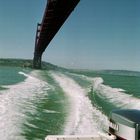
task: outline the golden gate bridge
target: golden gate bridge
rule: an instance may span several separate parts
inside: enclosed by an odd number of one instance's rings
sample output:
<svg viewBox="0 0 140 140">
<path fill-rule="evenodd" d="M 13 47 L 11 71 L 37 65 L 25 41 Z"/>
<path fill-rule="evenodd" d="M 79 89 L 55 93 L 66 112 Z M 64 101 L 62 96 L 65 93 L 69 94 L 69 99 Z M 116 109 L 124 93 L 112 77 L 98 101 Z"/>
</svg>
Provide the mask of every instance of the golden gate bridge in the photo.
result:
<svg viewBox="0 0 140 140">
<path fill-rule="evenodd" d="M 37 69 L 40 69 L 41 67 L 42 55 L 45 50 L 48 46 L 51 41 L 55 35 L 59 30 L 63 24 L 69 16 L 79 2 L 81 0 L 48 0 L 44 14 L 42 21 L 42 22 L 37 24 L 36 36 L 35 41 L 35 46 L 33 62 L 33 67 Z"/>
</svg>

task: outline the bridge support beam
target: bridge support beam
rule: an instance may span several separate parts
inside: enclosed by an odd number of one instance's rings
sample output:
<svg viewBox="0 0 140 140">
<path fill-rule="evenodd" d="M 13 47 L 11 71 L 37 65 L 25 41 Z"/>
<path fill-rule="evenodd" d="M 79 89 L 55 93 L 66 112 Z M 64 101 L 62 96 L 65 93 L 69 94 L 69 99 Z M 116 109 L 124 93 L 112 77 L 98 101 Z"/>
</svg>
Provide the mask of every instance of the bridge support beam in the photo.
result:
<svg viewBox="0 0 140 140">
<path fill-rule="evenodd" d="M 37 25 L 36 35 L 35 42 L 35 49 L 33 61 L 33 68 L 36 69 L 41 69 L 42 53 L 40 52 L 38 52 L 37 48 L 36 50 L 37 46 L 37 45 L 40 33 L 41 24 L 39 22 Z"/>
<path fill-rule="evenodd" d="M 42 57 L 42 53 L 35 52 L 34 54 L 33 63 L 33 68 L 36 69 L 41 69 L 41 65 Z"/>
<path fill-rule="evenodd" d="M 43 18 L 41 23 L 38 23 L 37 26 L 35 42 L 35 48 L 33 62 L 33 68 L 37 69 L 41 69 L 41 62 L 42 54 L 48 46 L 51 41 L 55 35 L 59 30 L 68 17 L 74 9 L 80 0 L 47 0 L 47 3 Z M 62 8 L 63 7 L 65 8 Z"/>
</svg>

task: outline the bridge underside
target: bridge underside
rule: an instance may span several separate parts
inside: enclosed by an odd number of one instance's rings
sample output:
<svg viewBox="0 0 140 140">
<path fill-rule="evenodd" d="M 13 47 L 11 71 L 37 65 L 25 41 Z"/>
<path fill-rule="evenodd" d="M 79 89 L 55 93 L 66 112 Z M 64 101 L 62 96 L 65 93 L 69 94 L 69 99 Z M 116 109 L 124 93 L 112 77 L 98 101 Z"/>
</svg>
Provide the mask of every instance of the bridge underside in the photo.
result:
<svg viewBox="0 0 140 140">
<path fill-rule="evenodd" d="M 49 44 L 50 42 L 58 31 L 70 14 L 74 9 L 80 0 L 48 0 L 44 15 L 42 21 L 42 23 L 37 25 L 36 38 L 35 43 L 35 47 L 33 63 L 33 67 L 39 69 L 41 68 L 41 61 L 42 55 L 45 50 Z"/>
</svg>

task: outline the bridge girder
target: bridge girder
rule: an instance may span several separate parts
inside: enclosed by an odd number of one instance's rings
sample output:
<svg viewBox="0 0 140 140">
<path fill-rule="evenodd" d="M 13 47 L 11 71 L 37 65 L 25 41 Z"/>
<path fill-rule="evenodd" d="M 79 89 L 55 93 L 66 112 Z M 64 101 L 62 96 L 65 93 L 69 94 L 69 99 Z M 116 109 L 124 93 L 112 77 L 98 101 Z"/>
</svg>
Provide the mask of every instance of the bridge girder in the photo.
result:
<svg viewBox="0 0 140 140">
<path fill-rule="evenodd" d="M 33 62 L 33 67 L 37 69 L 40 69 L 41 67 L 41 61 L 42 55 L 45 50 L 48 46 L 51 41 L 55 35 L 59 30 L 68 17 L 74 9 L 80 0 L 48 0 L 46 8 L 44 14 L 41 24 L 38 23 L 37 26 L 36 36 L 35 43 L 34 57 Z"/>
</svg>

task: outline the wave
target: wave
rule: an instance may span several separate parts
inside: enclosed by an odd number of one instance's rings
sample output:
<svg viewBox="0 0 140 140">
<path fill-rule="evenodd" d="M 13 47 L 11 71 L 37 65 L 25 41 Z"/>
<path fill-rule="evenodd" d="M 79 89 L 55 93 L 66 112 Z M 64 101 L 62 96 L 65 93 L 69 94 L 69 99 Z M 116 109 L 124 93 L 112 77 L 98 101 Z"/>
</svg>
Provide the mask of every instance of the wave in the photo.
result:
<svg viewBox="0 0 140 140">
<path fill-rule="evenodd" d="M 51 72 L 52 77 L 56 80 L 65 93 L 69 100 L 69 112 L 64 131 L 64 134 L 71 135 L 69 134 L 80 135 L 91 135 L 96 134 L 99 132 L 97 131 L 102 131 L 102 129 L 107 128 L 108 124 L 108 120 L 106 116 L 102 114 L 103 113 L 96 109 L 98 108 L 93 107 L 90 100 L 89 99 L 86 95 L 86 91 L 72 79 L 61 73 Z"/>
<path fill-rule="evenodd" d="M 88 80 L 92 81 L 93 85 L 93 92 L 96 92 L 97 94 L 98 95 L 106 100 L 111 103 L 120 108 L 129 109 L 140 109 L 140 99 L 136 98 L 131 95 L 125 93 L 125 90 L 118 88 L 113 88 L 109 86 L 103 84 L 103 79 L 101 77 L 97 77 L 95 78 L 89 78 Z"/>
<path fill-rule="evenodd" d="M 1 120 L 0 127 L 0 137 L 4 140 L 20 139 L 24 140 L 24 136 L 19 135 L 22 134 L 22 123 L 25 122 L 26 118 L 25 112 L 28 111 L 33 112 L 36 110 L 32 102 L 29 101 L 33 100 L 37 100 L 39 95 L 39 97 L 41 97 L 45 95 L 41 93 L 43 92 L 41 91 L 45 91 L 49 89 L 49 85 L 47 83 L 40 80 L 34 77 L 23 72 L 19 72 L 19 74 L 21 74 L 27 77 L 25 81 L 22 82 L 15 85 L 4 86 L 9 89 L 0 91 L 0 122 Z"/>
</svg>

